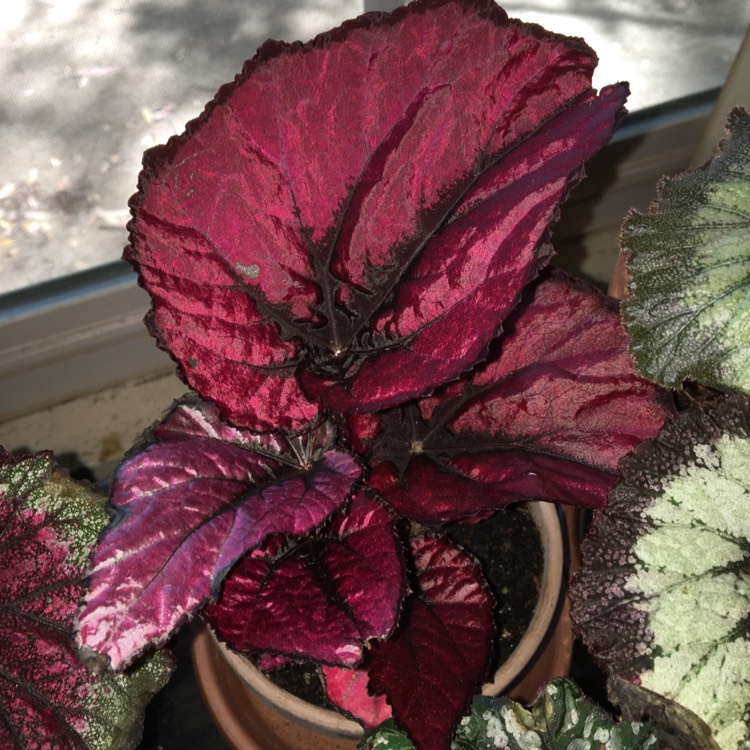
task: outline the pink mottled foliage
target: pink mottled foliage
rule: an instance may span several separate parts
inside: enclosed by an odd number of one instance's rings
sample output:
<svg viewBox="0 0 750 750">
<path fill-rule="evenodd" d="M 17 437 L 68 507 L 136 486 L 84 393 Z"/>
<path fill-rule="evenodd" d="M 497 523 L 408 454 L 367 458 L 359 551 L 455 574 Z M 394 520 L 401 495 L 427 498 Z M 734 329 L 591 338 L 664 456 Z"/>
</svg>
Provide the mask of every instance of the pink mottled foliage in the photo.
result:
<svg viewBox="0 0 750 750">
<path fill-rule="evenodd" d="M 83 587 L 80 570 L 67 561 L 68 545 L 61 541 L 42 513 L 17 509 L 15 499 L 0 493 L 0 680 L 0 747 L 13 749 L 59 748 L 63 750 L 82 750 L 86 747 L 80 734 L 88 719 L 82 707 L 82 701 L 91 689 L 92 675 L 80 661 L 73 646 L 74 619 Z"/>
</svg>

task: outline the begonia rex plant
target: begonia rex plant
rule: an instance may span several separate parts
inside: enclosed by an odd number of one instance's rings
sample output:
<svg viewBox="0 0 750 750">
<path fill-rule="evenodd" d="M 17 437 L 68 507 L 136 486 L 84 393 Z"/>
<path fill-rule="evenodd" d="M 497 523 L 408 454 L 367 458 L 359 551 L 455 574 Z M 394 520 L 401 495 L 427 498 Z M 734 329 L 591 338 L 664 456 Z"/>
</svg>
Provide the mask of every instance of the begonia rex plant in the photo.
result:
<svg viewBox="0 0 750 750">
<path fill-rule="evenodd" d="M 595 55 L 583 42 L 511 20 L 490 0 L 419 0 L 390 14 L 367 14 L 305 44 L 266 43 L 180 136 L 145 154 L 126 255 L 153 301 L 146 324 L 194 392 L 173 406 L 117 470 L 110 497 L 116 517 L 97 547 L 78 625 L 80 645 L 108 657 L 114 670 L 126 668 L 200 611 L 231 648 L 260 656 L 261 664 L 313 659 L 322 665 L 333 695 L 344 684 L 370 682 L 361 700 L 341 706 L 368 725 L 391 713 L 419 750 L 444 749 L 489 666 L 495 629 L 493 601 L 476 560 L 444 536 L 443 524 L 476 521 L 513 502 L 536 498 L 597 508 L 617 481 L 617 462 L 643 440 L 655 435 L 672 408 L 660 390 L 635 374 L 615 303 L 582 282 L 549 268 L 551 224 L 589 157 L 605 144 L 624 113 L 625 84 L 591 89 Z"/>
</svg>

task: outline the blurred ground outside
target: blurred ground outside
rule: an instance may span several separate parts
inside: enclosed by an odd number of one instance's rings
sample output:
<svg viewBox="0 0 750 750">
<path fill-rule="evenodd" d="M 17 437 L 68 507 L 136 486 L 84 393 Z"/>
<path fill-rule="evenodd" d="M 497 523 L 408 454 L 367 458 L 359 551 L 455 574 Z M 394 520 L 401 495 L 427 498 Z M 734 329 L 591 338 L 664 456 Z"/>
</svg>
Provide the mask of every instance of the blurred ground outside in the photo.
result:
<svg viewBox="0 0 750 750">
<path fill-rule="evenodd" d="M 4 2 L 0 11 L 0 160 L 0 294 L 119 259 L 127 239 L 128 199 L 135 190 L 143 150 L 165 141 L 199 113 L 221 83 L 231 80 L 265 38 L 306 39 L 366 10 L 394 7 L 398 2 L 348 0 L 66 0 L 16 0 Z M 602 60 L 595 82 L 597 86 L 623 79 L 631 81 L 631 109 L 638 109 L 721 85 L 750 19 L 750 4 L 743 0 L 511 0 L 502 4 L 510 14 L 563 33 L 585 36 Z"/>
</svg>

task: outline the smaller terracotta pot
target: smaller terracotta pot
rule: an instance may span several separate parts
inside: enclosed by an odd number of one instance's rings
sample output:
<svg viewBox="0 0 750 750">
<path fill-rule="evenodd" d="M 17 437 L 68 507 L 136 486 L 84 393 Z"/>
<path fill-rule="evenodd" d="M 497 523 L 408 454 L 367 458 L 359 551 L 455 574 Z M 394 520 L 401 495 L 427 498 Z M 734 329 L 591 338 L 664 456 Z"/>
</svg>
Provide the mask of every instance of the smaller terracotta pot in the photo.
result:
<svg viewBox="0 0 750 750">
<path fill-rule="evenodd" d="M 309 704 L 275 685 L 247 659 L 233 652 L 217 640 L 208 628 L 197 631 L 192 647 L 192 656 L 196 677 L 211 715 L 229 743 L 238 750 L 354 750 L 364 733 L 360 725 L 338 713 Z M 569 673 L 573 644 L 573 638 L 565 589 L 569 574 L 577 565 L 577 548 L 575 542 L 575 512 L 571 509 L 560 510 L 550 503 L 528 503 L 540 534 L 544 558 L 539 600 L 529 627 L 518 645 L 481 691 L 486 695 L 507 694 L 518 700 L 532 701 L 542 683 Z"/>
</svg>

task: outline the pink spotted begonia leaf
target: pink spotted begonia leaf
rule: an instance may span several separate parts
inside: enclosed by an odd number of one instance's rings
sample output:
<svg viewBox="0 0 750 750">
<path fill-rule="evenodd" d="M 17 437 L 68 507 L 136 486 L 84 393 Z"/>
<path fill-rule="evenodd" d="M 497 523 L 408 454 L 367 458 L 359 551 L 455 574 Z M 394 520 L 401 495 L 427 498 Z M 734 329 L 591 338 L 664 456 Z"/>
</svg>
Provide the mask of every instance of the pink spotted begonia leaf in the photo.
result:
<svg viewBox="0 0 750 750">
<path fill-rule="evenodd" d="M 384 695 L 371 695 L 368 689 L 369 677 L 367 670 L 323 665 L 321 669 L 325 682 L 327 698 L 346 714 L 353 716 L 357 720 L 367 729 L 373 729 L 388 719 L 392 717 L 392 711 Z"/>
<path fill-rule="evenodd" d="M 45 453 L 16 459 L 0 449 L 0 747 L 10 750 L 121 750 L 137 746 L 142 730 L 142 712 L 150 697 L 164 685 L 172 669 L 169 657 L 159 652 L 125 676 L 94 672 L 82 663 L 74 646 L 75 617 L 83 590 L 83 576 L 89 552 L 107 521 L 104 498 L 74 481 Z"/>
<path fill-rule="evenodd" d="M 111 501 L 121 513 L 97 545 L 87 596 L 78 622 L 81 645 L 108 656 L 114 669 L 123 669 L 149 645 L 159 644 L 218 592 L 219 584 L 235 561 L 274 534 L 304 535 L 324 521 L 346 501 L 362 469 L 350 454 L 334 448 L 332 429 L 326 424 L 302 437 L 286 438 L 272 434 L 259 436 L 223 423 L 214 404 L 185 402 L 177 405 L 154 430 L 154 443 L 119 466 L 114 482 Z"/>
<path fill-rule="evenodd" d="M 654 436 L 673 409 L 666 393 L 636 375 L 627 347 L 626 336 L 620 324 L 616 303 L 594 288 L 554 270 L 538 279 L 507 323 L 506 331 L 488 361 L 458 382 L 429 397 L 379 415 L 363 415 L 350 418 L 355 447 L 366 454 L 372 467 L 369 483 L 403 516 L 429 523 L 480 516 L 514 501 L 534 498 L 593 507 L 601 505 L 617 479 L 618 461 L 644 439 Z"/>
<path fill-rule="evenodd" d="M 290 543 L 280 535 L 271 538 L 262 548 L 240 561 L 226 578 L 219 601 L 206 609 L 206 616 L 220 637 L 236 650 L 248 652 L 262 651 L 334 665 L 354 666 L 361 661 L 364 645 L 368 640 L 386 638 L 396 626 L 406 588 L 405 565 L 401 546 L 388 511 L 376 500 L 359 493 L 346 513 L 336 514 L 328 526 L 306 540 Z"/>
<path fill-rule="evenodd" d="M 153 300 L 147 324 L 161 346 L 171 352 L 190 387 L 218 404 L 230 422 L 258 431 L 300 431 L 321 418 L 321 410 L 375 411 L 424 394 L 459 375 L 481 358 L 526 284 L 550 258 L 549 227 L 586 161 L 607 141 L 624 111 L 627 86 L 608 87 L 597 96 L 590 86 L 596 56 L 581 40 L 562 37 L 508 18 L 492 0 L 419 0 L 389 15 L 367 14 L 304 45 L 268 42 L 182 135 L 147 153 L 132 209 L 130 245 L 126 254 Z"/>
<path fill-rule="evenodd" d="M 371 692 L 386 695 L 396 721 L 406 731 L 417 750 L 448 750 L 454 729 L 486 675 L 491 656 L 491 647 L 494 631 L 493 600 L 476 561 L 459 547 L 446 539 L 432 536 L 412 538 L 412 552 L 420 589 L 406 603 L 401 625 L 391 638 L 373 645 L 368 666 Z"/>
</svg>

